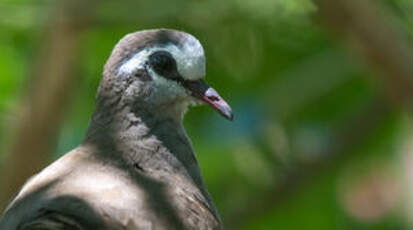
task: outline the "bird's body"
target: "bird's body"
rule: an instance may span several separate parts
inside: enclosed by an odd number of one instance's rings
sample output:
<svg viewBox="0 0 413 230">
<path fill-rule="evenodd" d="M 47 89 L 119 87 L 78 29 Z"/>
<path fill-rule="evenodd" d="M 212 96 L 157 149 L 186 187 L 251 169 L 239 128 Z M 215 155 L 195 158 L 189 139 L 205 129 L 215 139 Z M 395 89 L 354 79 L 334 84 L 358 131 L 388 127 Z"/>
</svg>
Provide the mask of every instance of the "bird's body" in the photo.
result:
<svg viewBox="0 0 413 230">
<path fill-rule="evenodd" d="M 215 91 L 202 82 L 205 69 L 203 50 L 198 41 L 190 35 L 182 32 L 162 29 L 138 32 L 127 36 L 118 43 L 105 67 L 104 76 L 98 91 L 96 108 L 84 141 L 81 145 L 62 157 L 29 180 L 9 206 L 0 220 L 0 230 L 18 230 L 104 229 L 222 229 L 222 225 L 208 192 L 203 182 L 198 164 L 191 144 L 182 125 L 182 119 L 188 105 L 198 103 L 200 98 L 228 118 L 232 118 L 229 107 Z"/>
</svg>

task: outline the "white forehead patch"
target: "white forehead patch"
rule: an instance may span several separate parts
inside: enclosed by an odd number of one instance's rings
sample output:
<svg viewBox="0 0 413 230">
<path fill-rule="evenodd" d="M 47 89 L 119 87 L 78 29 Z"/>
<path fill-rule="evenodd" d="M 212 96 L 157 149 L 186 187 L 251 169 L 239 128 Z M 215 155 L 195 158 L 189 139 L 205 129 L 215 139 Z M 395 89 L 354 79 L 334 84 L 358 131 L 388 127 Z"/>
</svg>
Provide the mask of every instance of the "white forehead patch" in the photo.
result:
<svg viewBox="0 0 413 230">
<path fill-rule="evenodd" d="M 119 67 L 119 72 L 122 74 L 131 74 L 138 69 L 142 68 L 150 55 L 155 52 L 163 50 L 169 52 L 173 56 L 176 61 L 177 65 L 177 69 L 179 73 L 184 79 L 189 80 L 199 80 L 205 76 L 205 58 L 204 51 L 199 41 L 195 38 L 189 35 L 180 48 L 171 42 L 164 46 L 146 48 L 142 50 L 133 56 Z"/>
<path fill-rule="evenodd" d="M 177 62 L 178 71 L 185 79 L 190 80 L 197 80 L 203 78 L 205 75 L 205 56 L 203 48 L 198 40 L 192 36 L 189 36 L 187 40 L 184 43 L 181 49 L 181 52 L 171 53 L 173 55 Z"/>
</svg>

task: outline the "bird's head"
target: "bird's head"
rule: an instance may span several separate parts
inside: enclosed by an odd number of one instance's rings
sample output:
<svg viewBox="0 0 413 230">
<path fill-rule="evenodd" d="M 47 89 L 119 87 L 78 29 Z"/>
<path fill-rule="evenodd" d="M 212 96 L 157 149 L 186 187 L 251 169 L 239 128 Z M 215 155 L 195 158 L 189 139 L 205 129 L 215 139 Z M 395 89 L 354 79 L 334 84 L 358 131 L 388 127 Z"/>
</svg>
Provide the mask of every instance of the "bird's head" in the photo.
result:
<svg viewBox="0 0 413 230">
<path fill-rule="evenodd" d="M 230 107 L 213 88 L 206 84 L 204 80 L 205 74 L 205 57 L 203 48 L 199 41 L 190 34 L 174 30 L 161 29 L 157 30 L 146 30 L 126 35 L 115 47 L 105 66 L 104 76 L 99 91 L 111 91 L 116 94 L 121 94 L 121 100 L 136 107 L 142 107 L 155 112 L 173 116 L 182 116 L 189 105 L 193 105 L 205 102 L 227 119 L 232 120 L 233 116 Z"/>
</svg>

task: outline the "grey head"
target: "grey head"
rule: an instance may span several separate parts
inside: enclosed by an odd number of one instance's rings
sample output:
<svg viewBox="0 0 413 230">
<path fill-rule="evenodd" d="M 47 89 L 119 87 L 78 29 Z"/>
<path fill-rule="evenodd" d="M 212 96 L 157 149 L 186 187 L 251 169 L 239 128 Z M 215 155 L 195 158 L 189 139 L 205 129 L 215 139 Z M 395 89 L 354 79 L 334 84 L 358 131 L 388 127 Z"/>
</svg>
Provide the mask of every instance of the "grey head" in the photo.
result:
<svg viewBox="0 0 413 230">
<path fill-rule="evenodd" d="M 134 107 L 168 117 L 181 119 L 189 105 L 196 105 L 204 102 L 208 104 L 219 113 L 229 120 L 233 119 L 231 108 L 220 96 L 215 90 L 204 82 L 205 72 L 205 57 L 203 48 L 199 41 L 190 34 L 176 30 L 162 29 L 138 31 L 127 35 L 118 42 L 106 64 L 104 70 L 103 78 L 98 91 L 98 98 L 108 94 L 121 94 L 121 101 Z"/>
</svg>

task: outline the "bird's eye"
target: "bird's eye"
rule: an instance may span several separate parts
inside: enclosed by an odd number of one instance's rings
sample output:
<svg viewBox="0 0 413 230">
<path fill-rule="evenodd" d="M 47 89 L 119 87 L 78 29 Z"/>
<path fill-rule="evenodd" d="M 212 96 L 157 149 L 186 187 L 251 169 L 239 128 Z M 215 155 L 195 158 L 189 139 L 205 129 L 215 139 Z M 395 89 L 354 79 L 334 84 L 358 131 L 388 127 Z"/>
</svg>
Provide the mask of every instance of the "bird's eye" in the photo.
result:
<svg viewBox="0 0 413 230">
<path fill-rule="evenodd" d="M 176 70 L 176 63 L 174 59 L 169 52 L 163 51 L 159 51 L 154 53 L 149 57 L 149 63 L 155 71 L 159 74 L 163 76 L 165 76 Z"/>
</svg>

